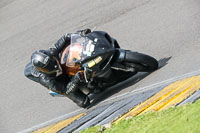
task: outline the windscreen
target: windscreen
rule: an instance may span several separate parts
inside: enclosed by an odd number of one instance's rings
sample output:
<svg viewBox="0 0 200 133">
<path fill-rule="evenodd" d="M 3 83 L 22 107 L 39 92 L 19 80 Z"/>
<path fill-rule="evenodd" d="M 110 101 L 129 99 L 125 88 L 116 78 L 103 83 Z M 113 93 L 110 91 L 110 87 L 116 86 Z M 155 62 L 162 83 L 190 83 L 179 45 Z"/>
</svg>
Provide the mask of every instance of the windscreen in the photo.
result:
<svg viewBox="0 0 200 133">
<path fill-rule="evenodd" d="M 91 55 L 94 50 L 94 46 L 93 41 L 85 37 L 80 36 L 82 35 L 76 34 L 71 34 L 71 40 L 68 53 L 66 65 L 69 67 L 74 67 L 77 61 L 78 62 L 84 60 L 87 56 L 91 56 Z"/>
</svg>

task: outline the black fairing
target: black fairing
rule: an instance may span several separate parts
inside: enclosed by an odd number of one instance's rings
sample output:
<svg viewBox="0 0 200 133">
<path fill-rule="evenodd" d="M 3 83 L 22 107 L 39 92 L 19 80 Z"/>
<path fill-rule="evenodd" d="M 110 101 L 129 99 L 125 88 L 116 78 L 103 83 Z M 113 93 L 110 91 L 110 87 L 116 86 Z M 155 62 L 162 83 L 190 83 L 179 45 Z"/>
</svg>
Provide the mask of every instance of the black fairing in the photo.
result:
<svg viewBox="0 0 200 133">
<path fill-rule="evenodd" d="M 109 75 L 110 67 L 110 63 L 112 59 L 115 52 L 115 48 L 119 48 L 119 46 L 116 40 L 108 35 L 106 32 L 100 31 L 95 31 L 90 33 L 85 37 L 87 37 L 92 40 L 95 40 L 97 37 L 97 41 L 93 41 L 95 42 L 95 48 L 93 53 L 91 57 L 85 59 L 83 62 L 87 62 L 87 60 L 90 60 L 95 58 L 99 56 L 103 57 L 102 58 L 102 61 L 98 64 L 91 68 L 93 72 L 94 70 L 95 72 L 95 76 L 102 77 L 107 77 Z"/>
</svg>

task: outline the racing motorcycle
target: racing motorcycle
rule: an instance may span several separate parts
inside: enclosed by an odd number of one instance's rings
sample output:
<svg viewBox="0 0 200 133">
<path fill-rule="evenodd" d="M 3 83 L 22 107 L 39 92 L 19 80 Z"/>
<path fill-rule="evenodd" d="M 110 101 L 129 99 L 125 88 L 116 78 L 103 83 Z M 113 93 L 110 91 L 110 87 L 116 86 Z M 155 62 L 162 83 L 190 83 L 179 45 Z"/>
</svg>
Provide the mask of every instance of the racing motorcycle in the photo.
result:
<svg viewBox="0 0 200 133">
<path fill-rule="evenodd" d="M 156 59 L 148 55 L 128 50 L 121 49 L 116 39 L 112 38 L 108 33 L 101 31 L 94 31 L 86 35 L 83 35 L 79 33 L 75 33 L 71 35 L 71 40 L 70 45 L 65 48 L 62 53 L 61 60 L 61 65 L 64 73 L 68 75 L 74 76 L 76 73 L 80 73 L 81 77 L 80 78 L 80 82 L 79 87 L 82 92 L 88 95 L 98 90 L 97 92 L 103 90 L 107 87 L 111 86 L 132 76 L 138 72 L 152 72 L 158 68 L 158 63 Z M 53 96 L 63 96 L 56 93 L 50 90 L 50 94 Z"/>
</svg>

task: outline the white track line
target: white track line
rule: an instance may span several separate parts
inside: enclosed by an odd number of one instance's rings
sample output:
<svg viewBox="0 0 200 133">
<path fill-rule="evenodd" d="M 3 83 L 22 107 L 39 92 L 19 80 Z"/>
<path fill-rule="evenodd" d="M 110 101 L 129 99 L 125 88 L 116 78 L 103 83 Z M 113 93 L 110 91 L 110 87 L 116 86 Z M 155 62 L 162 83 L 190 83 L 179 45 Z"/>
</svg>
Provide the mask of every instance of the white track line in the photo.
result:
<svg viewBox="0 0 200 133">
<path fill-rule="evenodd" d="M 85 110 L 86 109 L 81 109 L 74 111 L 70 113 L 66 114 L 62 116 L 60 116 L 56 118 L 43 123 L 32 127 L 23 131 L 17 132 L 20 133 L 29 133 L 44 127 L 55 123 L 68 118 L 74 115 L 79 114 Z"/>
</svg>

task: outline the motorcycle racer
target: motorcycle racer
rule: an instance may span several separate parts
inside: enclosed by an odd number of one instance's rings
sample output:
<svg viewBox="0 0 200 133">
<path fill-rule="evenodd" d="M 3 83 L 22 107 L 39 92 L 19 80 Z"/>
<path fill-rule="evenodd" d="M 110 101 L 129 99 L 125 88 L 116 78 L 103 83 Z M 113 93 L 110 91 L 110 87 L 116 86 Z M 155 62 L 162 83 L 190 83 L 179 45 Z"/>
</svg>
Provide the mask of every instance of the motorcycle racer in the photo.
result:
<svg viewBox="0 0 200 133">
<path fill-rule="evenodd" d="M 39 83 L 50 90 L 59 94 L 65 95 L 69 98 L 79 106 L 84 108 L 90 105 L 90 101 L 88 97 L 88 96 L 78 89 L 78 85 L 80 82 L 80 75 L 81 74 L 77 73 L 73 76 L 69 76 L 62 73 L 62 69 L 60 65 L 60 61 L 61 55 L 63 51 L 62 50 L 70 44 L 71 36 L 71 34 L 66 34 L 60 38 L 54 45 L 54 47 L 52 47 L 47 50 L 40 50 L 36 51 L 32 54 L 30 62 L 25 66 L 24 75 L 31 80 L 32 80 Z M 78 31 L 81 34 L 87 34 L 91 32 L 91 30 L 90 29 L 87 29 Z"/>
</svg>

